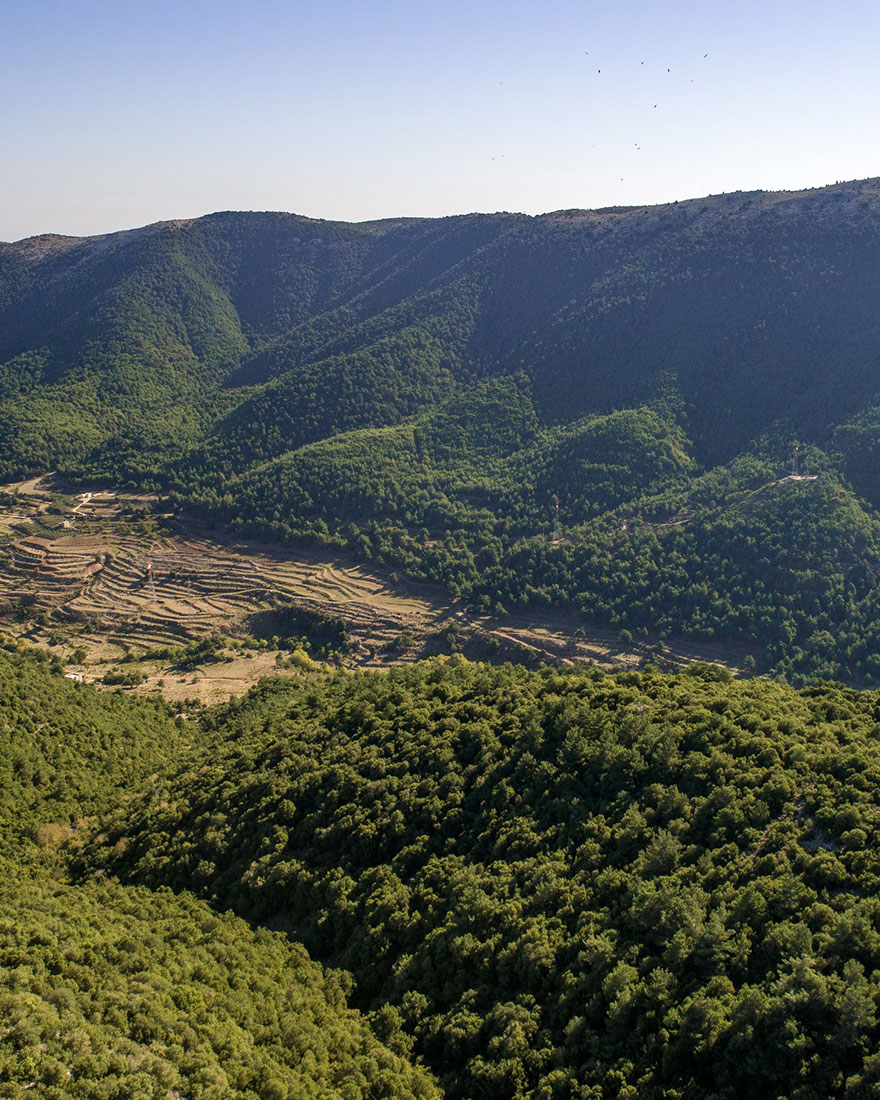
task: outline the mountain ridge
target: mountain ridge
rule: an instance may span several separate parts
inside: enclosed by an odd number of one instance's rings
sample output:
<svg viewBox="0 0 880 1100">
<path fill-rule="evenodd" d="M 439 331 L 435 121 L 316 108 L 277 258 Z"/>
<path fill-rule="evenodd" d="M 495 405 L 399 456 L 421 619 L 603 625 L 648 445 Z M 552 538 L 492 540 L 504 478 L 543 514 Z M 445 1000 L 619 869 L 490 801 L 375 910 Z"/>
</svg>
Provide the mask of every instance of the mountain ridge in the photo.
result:
<svg viewBox="0 0 880 1100">
<path fill-rule="evenodd" d="M 867 597 L 864 578 L 874 567 L 874 533 L 851 560 L 839 561 L 829 536 L 857 506 L 874 532 L 880 436 L 880 178 L 796 192 L 740 192 L 656 206 L 529 215 L 498 213 L 346 223 L 273 212 L 223 212 L 80 240 L 43 235 L 0 250 L 0 481 L 59 469 L 67 478 L 159 491 L 257 537 L 327 539 L 420 576 L 442 579 L 453 595 L 507 608 L 534 599 L 562 606 L 588 606 L 608 626 L 701 631 L 685 612 L 623 612 L 645 601 L 613 572 L 622 521 L 639 515 L 659 491 L 678 511 L 706 474 L 735 501 L 750 462 L 771 482 L 790 464 L 796 440 L 810 468 L 838 487 L 810 505 L 827 540 L 812 539 L 804 562 L 773 527 L 785 510 L 771 506 L 739 517 L 742 537 L 774 546 L 772 563 L 755 557 L 743 582 L 752 593 L 763 587 L 761 569 L 795 592 L 798 573 L 844 575 L 844 605 L 820 625 L 805 595 L 792 625 L 759 640 L 775 658 L 801 668 L 813 634 L 845 633 Z M 719 596 L 699 620 L 727 632 L 764 619 L 718 575 L 719 518 L 701 512 L 698 525 L 687 531 L 657 528 L 658 552 L 636 522 L 626 547 L 665 576 L 681 573 L 673 550 L 702 530 L 689 567 Z M 662 454 L 686 456 L 674 475 L 658 483 L 654 461 Z M 616 612 L 595 595 L 610 583 L 621 592 Z M 474 434 L 486 416 L 497 426 L 487 449 Z M 563 540 L 552 540 L 554 498 L 559 498 Z M 600 418 L 618 414 L 607 453 Z M 831 667 L 858 677 L 862 671 L 841 655 Z"/>
<path fill-rule="evenodd" d="M 139 226 L 93 234 L 65 234 L 52 231 L 31 235 L 12 241 L 0 241 L 0 249 L 23 247 L 40 242 L 84 242 L 153 230 L 188 228 L 197 223 L 224 217 L 269 217 L 288 218 L 315 225 L 345 226 L 362 229 L 387 228 L 426 222 L 446 222 L 457 219 L 511 217 L 535 220 L 582 217 L 684 208 L 709 202 L 728 203 L 735 199 L 751 202 L 758 198 L 776 203 L 819 196 L 863 194 L 866 188 L 880 192 L 880 176 L 804 188 L 773 190 L 759 188 L 716 193 L 657 203 L 641 203 L 619 206 L 561 208 L 531 215 L 520 211 L 473 211 L 434 216 L 402 215 L 367 219 L 360 221 L 316 217 L 294 211 L 278 210 L 246 210 L 224 209 L 190 217 L 164 219 Z"/>
</svg>

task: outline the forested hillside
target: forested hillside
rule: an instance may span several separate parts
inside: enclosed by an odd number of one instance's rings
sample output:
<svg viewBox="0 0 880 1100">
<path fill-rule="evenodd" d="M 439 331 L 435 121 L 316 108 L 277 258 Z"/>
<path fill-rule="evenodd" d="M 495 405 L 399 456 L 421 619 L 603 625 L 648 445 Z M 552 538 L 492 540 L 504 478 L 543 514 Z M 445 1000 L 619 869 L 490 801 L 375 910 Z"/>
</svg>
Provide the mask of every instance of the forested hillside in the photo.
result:
<svg viewBox="0 0 880 1100">
<path fill-rule="evenodd" d="M 96 829 L 100 816 L 124 808 L 132 797 L 157 788 L 178 760 L 193 752 L 204 735 L 195 723 L 175 719 L 164 704 L 109 695 L 64 679 L 53 661 L 0 650 L 0 736 L 4 787 L 0 809 L 0 1004 L 0 1096 L 53 1100 L 312 1100 L 319 1096 L 328 1100 L 426 1100 L 440 1095 L 428 1075 L 382 1044 L 360 1016 L 347 1007 L 348 976 L 325 972 L 284 935 L 253 928 L 192 898 L 99 881 L 66 883 L 69 859 Z"/>
<path fill-rule="evenodd" d="M 502 214 L 350 224 L 321 222 L 289 214 L 223 213 L 84 240 L 46 236 L 0 247 L 0 481 L 57 469 L 70 478 L 151 489 L 251 536 L 341 544 L 414 576 L 440 581 L 478 612 L 537 606 L 577 608 L 590 620 L 622 630 L 751 644 L 760 668 L 880 684 L 875 625 L 880 317 L 880 181 L 866 180 L 800 193 L 737 193 L 655 207 L 559 212 L 538 217 Z M 816 480 L 786 479 L 800 443 L 798 472 Z"/>
<path fill-rule="evenodd" d="M 49 849 L 70 840 L 76 828 L 124 792 L 137 790 L 181 751 L 191 747 L 191 738 L 168 706 L 157 700 L 134 700 L 87 691 L 63 677 L 63 665 L 38 653 L 21 653 L 13 646 L 0 648 L 0 857 L 24 850 L 33 841 Z"/>
<path fill-rule="evenodd" d="M 313 676 L 298 684 L 266 683 L 239 702 L 207 714 L 202 728 L 209 744 L 160 786 L 123 809 L 78 858 L 82 872 L 101 871 L 145 887 L 195 891 L 214 906 L 288 932 L 320 960 L 353 974 L 353 999 L 388 1043 L 421 1055 L 451 1098 L 610 1098 L 867 1097 L 877 1094 L 880 851 L 876 843 L 879 697 L 820 682 L 802 692 L 763 680 L 734 681 L 709 665 L 673 679 L 654 671 L 616 675 L 431 662 L 392 674 Z"/>
<path fill-rule="evenodd" d="M 377 1041 L 362 1018 L 346 1008 L 345 984 L 310 961 L 305 951 L 280 934 L 249 928 L 244 921 L 215 913 L 192 898 L 102 884 L 63 886 L 41 875 L 21 881 L 21 868 L 1 863 L 0 965 L 5 973 L 0 1005 L 5 1040 L 0 1055 L 0 1095 L 17 1097 L 38 1096 L 47 1100 L 168 1100 L 169 1096 L 189 1100 L 297 1100 L 369 1098 L 376 1100 L 435 1100 L 440 1094 L 430 1079 Z"/>
<path fill-rule="evenodd" d="M 309 673 L 296 681 L 266 681 L 238 702 L 182 718 L 163 705 L 66 681 L 52 661 L 0 651 L 0 706 L 6 746 L 2 864 L 0 1095 L 99 1100 L 262 1100 L 266 1098 L 564 1100 L 872 1097 L 880 1086 L 880 902 L 877 789 L 880 784 L 880 696 L 823 681 L 801 690 L 699 664 L 675 678 L 652 669 L 626 673 L 485 666 L 440 659 L 384 674 Z"/>
</svg>

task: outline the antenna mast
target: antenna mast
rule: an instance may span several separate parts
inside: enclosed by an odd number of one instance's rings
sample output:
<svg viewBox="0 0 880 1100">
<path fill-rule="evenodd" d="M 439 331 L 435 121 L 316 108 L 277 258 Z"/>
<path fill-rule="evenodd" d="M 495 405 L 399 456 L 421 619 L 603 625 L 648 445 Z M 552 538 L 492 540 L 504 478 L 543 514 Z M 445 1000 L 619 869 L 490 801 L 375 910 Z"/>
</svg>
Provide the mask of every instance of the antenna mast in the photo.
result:
<svg viewBox="0 0 880 1100">
<path fill-rule="evenodd" d="M 555 508 L 553 532 L 552 539 L 556 542 L 561 541 L 561 536 L 562 538 L 559 514 L 560 505 L 558 496 L 553 496 Z"/>
<path fill-rule="evenodd" d="M 792 467 L 792 476 L 797 478 L 798 474 L 799 450 L 799 443 L 796 442 L 794 452 Z"/>
</svg>

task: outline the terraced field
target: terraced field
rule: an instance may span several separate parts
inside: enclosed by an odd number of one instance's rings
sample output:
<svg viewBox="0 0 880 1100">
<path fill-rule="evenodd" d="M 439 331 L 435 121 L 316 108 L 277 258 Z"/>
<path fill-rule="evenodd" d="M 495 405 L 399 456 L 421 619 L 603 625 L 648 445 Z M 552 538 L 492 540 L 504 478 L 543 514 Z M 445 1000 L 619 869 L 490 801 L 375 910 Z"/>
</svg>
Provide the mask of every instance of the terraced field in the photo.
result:
<svg viewBox="0 0 880 1100">
<path fill-rule="evenodd" d="M 138 536 L 74 535 L 50 539 L 30 535 L 9 544 L 0 577 L 0 599 L 9 609 L 17 605 L 51 614 L 56 622 L 74 622 L 101 634 L 124 637 L 130 646 L 143 649 L 173 645 L 210 634 L 247 632 L 248 621 L 256 614 L 287 602 L 344 618 L 351 633 L 378 646 L 390 642 L 404 630 L 427 631 L 442 612 L 442 606 L 418 595 L 393 592 L 380 580 L 350 563 L 242 545 L 227 547 L 201 539 L 162 538 L 152 543 Z"/>
<path fill-rule="evenodd" d="M 609 667 L 633 666 L 647 659 L 679 664 L 708 659 L 737 666 L 745 653 L 724 653 L 691 644 L 652 646 L 648 640 L 623 645 L 615 632 L 586 625 L 575 615 L 527 614 L 501 619 L 478 619 L 452 604 L 442 589 L 402 582 L 341 556 L 229 541 L 191 525 L 193 535 L 164 534 L 156 517 L 142 511 L 148 500 L 102 492 L 73 494 L 53 493 L 50 478 L 0 489 L 0 612 L 2 627 L 34 644 L 53 646 L 67 661 L 78 652 L 74 672 L 97 679 L 128 655 L 138 656 L 220 633 L 244 641 L 271 637 L 278 610 L 295 605 L 344 622 L 352 647 L 345 663 L 363 666 L 399 663 L 460 646 L 468 655 L 537 663 L 547 660 L 563 664 L 590 662 Z M 284 668 L 283 654 L 275 650 L 227 655 L 224 664 L 204 667 L 181 677 L 161 666 L 146 667 L 144 688 L 210 699 L 243 691 L 262 675 Z"/>
</svg>

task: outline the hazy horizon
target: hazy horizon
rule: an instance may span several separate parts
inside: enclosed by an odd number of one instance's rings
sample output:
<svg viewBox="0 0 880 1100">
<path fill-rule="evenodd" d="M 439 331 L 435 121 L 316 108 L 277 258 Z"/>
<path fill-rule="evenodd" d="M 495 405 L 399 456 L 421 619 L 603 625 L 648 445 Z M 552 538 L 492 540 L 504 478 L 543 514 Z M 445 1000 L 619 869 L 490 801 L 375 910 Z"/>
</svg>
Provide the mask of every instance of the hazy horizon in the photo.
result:
<svg viewBox="0 0 880 1100">
<path fill-rule="evenodd" d="M 12 240 L 4 240 L 0 243 L 13 244 L 44 236 L 68 237 L 72 239 L 84 239 L 135 231 L 157 225 L 192 222 L 203 218 L 226 214 L 270 214 L 305 218 L 309 221 L 356 225 L 373 223 L 475 216 L 508 215 L 512 216 L 541 217 L 569 211 L 594 212 L 616 209 L 641 209 L 694 202 L 735 194 L 789 194 L 794 195 L 878 179 L 874 176 L 850 180 L 835 180 L 813 186 L 778 189 L 745 188 L 706 195 L 690 195 L 658 202 L 644 203 L 615 204 L 604 207 L 564 207 L 542 211 L 502 210 L 465 210 L 435 215 L 417 215 L 401 214 L 378 218 L 351 219 L 341 218 L 325 218 L 297 210 L 265 209 L 217 209 L 182 217 L 170 216 L 137 225 L 117 226 L 92 233 L 80 234 L 65 233 L 50 229 Z"/>
<path fill-rule="evenodd" d="M 47 0 L 9 13 L 0 52 L 5 110 L 0 132 L 7 155 L 0 178 L 0 240 L 12 241 L 44 233 L 85 236 L 224 210 L 288 210 L 318 219 L 352 222 L 507 210 L 533 215 L 561 209 L 653 205 L 723 192 L 801 190 L 877 175 L 880 149 L 873 109 L 880 87 L 873 46 L 880 38 L 880 9 L 856 3 L 837 19 L 816 2 L 749 2 L 712 10 L 689 0 L 667 4 L 646 0 L 579 5 L 567 0 L 539 12 L 525 2 L 467 5 L 458 0 L 421 6 L 391 0 L 368 7 L 346 0 L 327 3 L 261 0 L 245 14 L 229 0 L 164 2 L 147 10 L 88 0 L 74 6 Z"/>
</svg>

